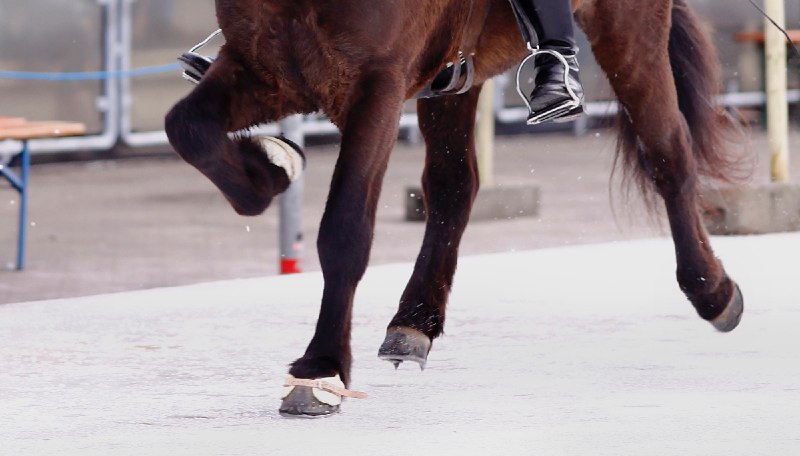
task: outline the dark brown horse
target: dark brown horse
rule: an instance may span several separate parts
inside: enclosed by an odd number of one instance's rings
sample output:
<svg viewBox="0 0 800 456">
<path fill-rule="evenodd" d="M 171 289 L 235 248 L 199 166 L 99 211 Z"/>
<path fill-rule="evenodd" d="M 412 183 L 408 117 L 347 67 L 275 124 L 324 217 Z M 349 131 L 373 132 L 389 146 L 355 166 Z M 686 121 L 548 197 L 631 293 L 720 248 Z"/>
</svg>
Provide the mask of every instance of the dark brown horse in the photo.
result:
<svg viewBox="0 0 800 456">
<path fill-rule="evenodd" d="M 215 183 L 239 214 L 258 215 L 290 184 L 289 174 L 259 142 L 228 134 L 297 113 L 324 112 L 342 132 L 341 147 L 319 233 L 318 248 L 325 283 L 317 329 L 303 356 L 293 363 L 289 373 L 296 379 L 327 379 L 317 383 L 292 380 L 281 413 L 313 416 L 334 413 L 350 377 L 351 358 L 350 343 L 352 306 L 355 290 L 367 266 L 373 234 L 376 206 L 389 156 L 398 135 L 398 123 L 404 102 L 422 89 L 461 51 L 475 58 L 475 86 L 465 94 L 418 100 L 419 123 L 428 149 L 422 181 L 427 214 L 426 232 L 416 265 L 378 355 L 395 363 L 411 359 L 423 365 L 433 340 L 442 333 L 448 296 L 456 267 L 457 249 L 479 186 L 473 135 L 477 101 L 482 82 L 511 68 L 527 54 L 508 0 L 396 0 L 377 4 L 372 0 L 313 1 L 307 0 L 216 0 L 217 15 L 226 43 L 198 86 L 166 116 L 166 129 L 175 151 Z M 742 314 L 742 295 L 713 252 L 699 212 L 698 182 L 703 176 L 725 177 L 730 163 L 723 152 L 724 138 L 736 126 L 711 104 L 719 78 L 715 51 L 685 0 L 584 0 L 575 2 L 577 20 L 588 37 L 597 60 L 607 75 L 621 104 L 619 153 L 622 166 L 643 190 L 663 197 L 675 245 L 678 283 L 701 317 L 721 331 L 734 330 Z"/>
</svg>

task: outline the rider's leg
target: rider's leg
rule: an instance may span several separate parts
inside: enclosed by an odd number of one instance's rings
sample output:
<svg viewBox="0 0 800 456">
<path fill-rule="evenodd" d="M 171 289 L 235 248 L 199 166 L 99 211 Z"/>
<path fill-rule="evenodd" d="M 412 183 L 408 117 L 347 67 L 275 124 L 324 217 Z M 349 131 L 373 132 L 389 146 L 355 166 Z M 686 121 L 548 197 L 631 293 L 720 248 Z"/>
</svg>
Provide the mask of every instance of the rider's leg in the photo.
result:
<svg viewBox="0 0 800 456">
<path fill-rule="evenodd" d="M 572 120 L 583 112 L 583 91 L 579 78 L 579 69 L 576 57 L 578 50 L 574 37 L 574 27 L 570 0 L 513 0 L 516 4 L 518 13 L 532 25 L 538 37 L 538 47 L 540 52 L 534 59 L 535 63 L 534 88 L 529 98 L 531 111 L 528 120 L 528 124 L 535 124 L 550 120 L 563 121 Z M 555 53 L 563 57 L 568 65 L 568 70 Z M 527 40 L 529 33 L 524 30 L 523 34 Z"/>
</svg>

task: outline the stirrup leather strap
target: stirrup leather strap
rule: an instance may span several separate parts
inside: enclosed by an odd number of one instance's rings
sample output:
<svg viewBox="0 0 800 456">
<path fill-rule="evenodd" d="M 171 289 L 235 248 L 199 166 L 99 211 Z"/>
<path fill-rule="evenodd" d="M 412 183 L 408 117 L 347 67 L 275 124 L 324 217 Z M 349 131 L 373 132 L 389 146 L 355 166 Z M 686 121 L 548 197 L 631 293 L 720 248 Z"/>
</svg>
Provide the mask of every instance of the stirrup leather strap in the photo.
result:
<svg viewBox="0 0 800 456">
<path fill-rule="evenodd" d="M 524 40 L 528 43 L 538 43 L 538 36 L 535 28 L 527 14 L 525 12 L 523 8 L 518 2 L 520 0 L 509 0 L 511 5 L 512 10 L 516 19 Z"/>
</svg>

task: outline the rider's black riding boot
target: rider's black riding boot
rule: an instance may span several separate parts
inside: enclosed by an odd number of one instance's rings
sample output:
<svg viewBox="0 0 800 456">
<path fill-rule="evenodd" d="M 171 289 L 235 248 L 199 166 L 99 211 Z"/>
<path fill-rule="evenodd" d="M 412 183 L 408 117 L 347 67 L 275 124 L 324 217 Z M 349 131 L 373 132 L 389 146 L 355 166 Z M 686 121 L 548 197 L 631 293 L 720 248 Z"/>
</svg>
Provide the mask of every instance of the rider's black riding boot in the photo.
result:
<svg viewBox="0 0 800 456">
<path fill-rule="evenodd" d="M 533 125 L 551 120 L 558 122 L 571 121 L 583 112 L 583 90 L 580 82 L 577 58 L 578 48 L 575 41 L 571 5 L 570 0 L 512 0 L 518 15 L 522 15 L 522 22 L 528 21 L 527 25 L 532 26 L 538 38 L 538 49 L 534 48 L 534 57 L 535 67 L 534 80 L 535 86 L 529 98 L 530 114 L 526 123 Z M 534 42 L 528 30 L 523 27 L 523 34 L 529 44 Z"/>
</svg>

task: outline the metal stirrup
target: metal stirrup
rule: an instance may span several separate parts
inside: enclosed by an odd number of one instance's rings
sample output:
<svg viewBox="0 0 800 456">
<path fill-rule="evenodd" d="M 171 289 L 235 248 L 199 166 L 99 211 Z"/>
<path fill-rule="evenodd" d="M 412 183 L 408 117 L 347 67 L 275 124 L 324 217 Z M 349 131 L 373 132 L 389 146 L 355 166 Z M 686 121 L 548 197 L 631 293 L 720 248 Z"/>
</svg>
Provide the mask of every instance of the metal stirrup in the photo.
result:
<svg viewBox="0 0 800 456">
<path fill-rule="evenodd" d="M 218 29 L 185 53 L 178 59 L 183 69 L 182 75 L 184 79 L 198 85 L 207 68 L 213 62 L 214 58 L 201 55 L 196 52 L 208 44 L 213 39 L 222 33 L 221 29 Z M 199 66 L 197 62 L 203 63 Z M 205 68 L 201 68 L 204 64 Z"/>
<path fill-rule="evenodd" d="M 565 69 L 564 74 L 564 82 L 566 89 L 572 100 L 565 105 L 569 109 L 573 109 L 581 105 L 581 100 L 573 90 L 569 81 L 569 75 L 571 70 L 566 59 L 560 52 L 547 49 L 539 49 L 539 47 L 533 47 L 529 41 L 527 47 L 530 53 L 519 65 L 516 75 L 516 88 L 517 92 L 524 102 L 528 109 L 529 115 L 534 115 L 530 102 L 522 90 L 521 86 L 520 77 L 525 64 L 531 59 L 541 54 L 549 54 L 557 58 L 563 64 Z M 538 115 L 537 117 L 544 117 L 549 121 L 549 115 L 553 114 L 553 111 L 562 109 L 562 105 L 554 108 Z"/>
<path fill-rule="evenodd" d="M 193 53 L 200 49 L 206 45 L 214 38 L 220 34 L 222 33 L 221 29 L 217 29 L 205 39 L 196 45 L 187 52 L 189 53 Z"/>
</svg>

